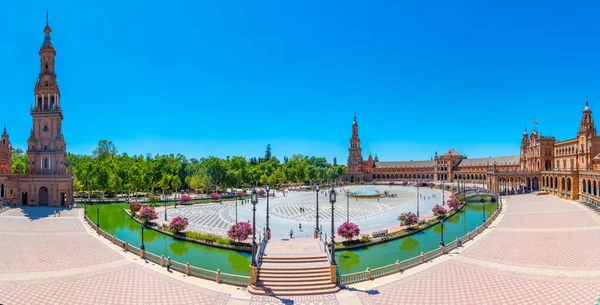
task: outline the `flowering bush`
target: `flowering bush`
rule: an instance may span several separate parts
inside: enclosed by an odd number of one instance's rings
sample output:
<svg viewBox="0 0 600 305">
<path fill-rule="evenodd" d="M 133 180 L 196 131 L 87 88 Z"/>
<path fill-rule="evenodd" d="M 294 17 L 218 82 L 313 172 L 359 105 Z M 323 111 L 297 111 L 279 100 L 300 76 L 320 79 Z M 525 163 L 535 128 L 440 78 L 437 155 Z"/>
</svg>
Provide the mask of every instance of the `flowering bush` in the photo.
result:
<svg viewBox="0 0 600 305">
<path fill-rule="evenodd" d="M 139 202 L 134 202 L 136 201 L 129 203 L 129 207 L 130 211 L 134 214 L 141 210 L 142 206 L 143 205 Z"/>
<path fill-rule="evenodd" d="M 337 232 L 338 235 L 343 237 L 349 240 L 352 240 L 352 238 L 359 235 L 360 231 L 359 227 L 355 224 L 350 222 L 344 222 L 343 224 L 338 227 Z"/>
<path fill-rule="evenodd" d="M 179 200 L 179 204 L 183 204 L 182 205 L 193 200 L 191 196 L 187 195 L 182 195 L 184 196 L 181 196 Z"/>
<path fill-rule="evenodd" d="M 402 181 L 400 184 L 403 186 L 407 186 L 408 184 L 408 182 L 406 181 Z"/>
<path fill-rule="evenodd" d="M 389 185 L 393 185 L 396 183 L 394 181 L 390 181 L 389 184 Z"/>
<path fill-rule="evenodd" d="M 213 200 L 217 200 L 221 199 L 221 195 L 217 192 L 214 192 L 210 194 L 210 199 Z"/>
<path fill-rule="evenodd" d="M 246 194 L 246 192 L 239 190 L 238 192 L 237 190 L 236 196 L 240 198 L 244 197 Z"/>
<path fill-rule="evenodd" d="M 449 185 L 445 185 L 445 189 L 448 190 L 452 187 Z"/>
<path fill-rule="evenodd" d="M 179 232 L 184 231 L 187 226 L 189 223 L 187 218 L 179 216 L 178 216 L 174 218 L 170 221 L 169 228 L 178 233 Z"/>
<path fill-rule="evenodd" d="M 456 198 L 452 198 L 447 201 L 448 207 L 452 209 L 453 210 L 457 210 L 460 206 L 460 201 Z"/>
<path fill-rule="evenodd" d="M 344 186 L 345 185 L 344 181 L 340 181 L 339 184 L 339 185 Z"/>
<path fill-rule="evenodd" d="M 250 234 L 252 234 L 252 228 L 249 221 L 247 222 L 239 222 L 235 224 L 232 225 L 228 231 L 228 237 L 239 242 L 241 242 L 247 239 Z"/>
<path fill-rule="evenodd" d="M 435 216 L 439 218 L 440 217 L 444 216 L 447 212 L 447 210 L 443 207 L 438 204 L 433 207 L 432 211 Z"/>
<path fill-rule="evenodd" d="M 431 182 L 427 184 L 429 185 L 427 186 L 431 187 L 435 186 L 435 184 Z"/>
<path fill-rule="evenodd" d="M 158 218 L 158 215 L 154 209 L 149 207 L 143 207 L 139 213 L 139 217 L 141 221 L 145 223 L 150 221 L 155 220 Z"/>
<path fill-rule="evenodd" d="M 259 189 L 257 193 L 258 193 L 259 196 L 264 197 L 266 195 L 266 191 L 263 189 Z"/>
<path fill-rule="evenodd" d="M 412 226 L 418 223 L 418 219 L 417 215 L 411 212 L 406 212 L 408 213 L 402 213 L 398 218 L 398 219 L 401 223 L 402 226 L 406 226 L 410 228 Z"/>
</svg>

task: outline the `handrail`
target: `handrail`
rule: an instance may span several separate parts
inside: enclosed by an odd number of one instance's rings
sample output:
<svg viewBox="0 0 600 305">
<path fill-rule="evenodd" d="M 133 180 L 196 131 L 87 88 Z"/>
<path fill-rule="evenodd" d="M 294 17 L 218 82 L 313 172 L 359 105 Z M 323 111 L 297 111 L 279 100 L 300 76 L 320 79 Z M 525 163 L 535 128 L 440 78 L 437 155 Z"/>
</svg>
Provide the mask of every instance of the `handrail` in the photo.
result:
<svg viewBox="0 0 600 305">
<path fill-rule="evenodd" d="M 259 245 L 255 254 L 255 259 L 259 266 L 262 264 L 262 257 L 264 254 L 266 246 L 268 242 L 268 237 L 266 231 L 261 235 L 259 241 Z"/>
<path fill-rule="evenodd" d="M 372 269 L 367 268 L 367 270 L 353 273 L 338 275 L 338 283 L 342 285 L 356 283 L 365 281 L 395 273 L 401 272 L 405 270 L 427 262 L 430 260 L 443 255 L 440 247 L 438 248 L 414 257 L 388 265 Z M 487 219 L 485 223 L 479 226 L 472 232 L 466 233 L 468 234 L 457 239 L 462 244 L 471 239 L 478 234 L 484 231 L 497 217 L 502 209 L 502 201 L 498 200 L 498 209 Z M 449 243 L 444 249 L 444 253 L 456 249 L 459 245 L 456 240 Z"/>
<path fill-rule="evenodd" d="M 325 236 L 321 235 L 320 238 L 321 242 L 322 242 L 324 247 L 324 251 L 325 251 L 327 255 L 328 261 L 331 265 L 332 261 L 330 250 L 328 246 L 327 247 L 326 234 Z"/>
</svg>

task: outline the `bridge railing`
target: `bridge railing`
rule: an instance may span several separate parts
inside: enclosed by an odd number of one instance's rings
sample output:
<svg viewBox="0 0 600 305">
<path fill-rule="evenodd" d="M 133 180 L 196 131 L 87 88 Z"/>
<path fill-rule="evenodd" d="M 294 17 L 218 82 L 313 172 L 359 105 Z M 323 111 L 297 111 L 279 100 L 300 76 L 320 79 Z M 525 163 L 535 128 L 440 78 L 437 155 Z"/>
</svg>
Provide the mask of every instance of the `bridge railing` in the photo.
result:
<svg viewBox="0 0 600 305">
<path fill-rule="evenodd" d="M 329 248 L 327 244 L 327 239 L 326 235 L 324 235 L 320 234 L 320 240 L 324 248 L 324 252 L 326 252 L 328 260 L 328 261 L 331 265 L 332 262 L 331 253 Z"/>
<path fill-rule="evenodd" d="M 268 241 L 268 237 L 266 231 L 264 231 L 262 235 L 261 237 L 260 235 L 259 245 L 255 254 L 255 259 L 259 266 L 262 264 L 262 258 L 264 254 Z"/>
<path fill-rule="evenodd" d="M 465 243 L 473 239 L 477 235 L 482 232 L 495 220 L 502 210 L 502 203 L 500 199 L 497 210 L 483 224 L 476 228 L 473 232 L 469 232 L 465 235 L 449 243 L 443 247 L 429 251 L 418 256 L 407 259 L 403 261 L 396 261 L 396 263 L 373 269 L 367 267 L 366 271 L 344 274 L 338 276 L 338 283 L 341 285 L 351 284 L 371 280 L 375 278 L 401 272 L 408 269 L 419 265 L 428 262 L 433 259 L 443 255 L 461 246 Z"/>
</svg>

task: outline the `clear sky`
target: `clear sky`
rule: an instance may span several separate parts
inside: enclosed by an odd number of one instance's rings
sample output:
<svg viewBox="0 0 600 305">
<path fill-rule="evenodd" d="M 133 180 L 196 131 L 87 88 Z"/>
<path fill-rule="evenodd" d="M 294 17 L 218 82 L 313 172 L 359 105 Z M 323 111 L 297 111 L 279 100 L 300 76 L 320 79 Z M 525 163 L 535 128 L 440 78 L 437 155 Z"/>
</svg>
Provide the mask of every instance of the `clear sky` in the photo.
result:
<svg viewBox="0 0 600 305">
<path fill-rule="evenodd" d="M 29 111 L 39 66 L 38 50 L 43 40 L 46 6 L 49 10 L 53 42 L 57 50 L 56 67 L 65 117 L 63 131 L 70 153 L 91 153 L 100 138 L 114 141 L 120 151 L 131 154 L 182 153 L 188 157 L 219 156 L 260 156 L 269 142 L 276 157 L 298 153 L 336 158 L 341 164 L 346 162 L 353 112 L 357 113 L 365 159 L 370 151 L 379 155 L 381 161 L 429 159 L 435 152 L 453 148 L 472 158 L 517 154 L 524 126 L 531 132 L 537 117 L 541 134 L 566 139 L 574 137 L 587 94 L 593 111 L 600 113 L 600 74 L 600 3 L 592 1 L 381 1 L 65 1 L 41 1 L 2 1 L 0 5 L 0 27 L 2 31 L 0 84 L 1 120 L 6 122 L 13 146 L 25 149 L 31 126 Z"/>
</svg>

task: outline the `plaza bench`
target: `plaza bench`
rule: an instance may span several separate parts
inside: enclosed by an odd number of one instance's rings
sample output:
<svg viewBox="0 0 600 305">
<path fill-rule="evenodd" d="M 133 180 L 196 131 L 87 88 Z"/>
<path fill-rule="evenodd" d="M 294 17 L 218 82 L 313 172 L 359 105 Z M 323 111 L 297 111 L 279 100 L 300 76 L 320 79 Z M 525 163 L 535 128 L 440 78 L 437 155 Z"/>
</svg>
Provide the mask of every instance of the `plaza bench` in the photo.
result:
<svg viewBox="0 0 600 305">
<path fill-rule="evenodd" d="M 381 231 L 376 231 L 371 234 L 373 238 L 378 238 L 387 239 L 388 231 L 389 230 L 379 230 Z"/>
</svg>

